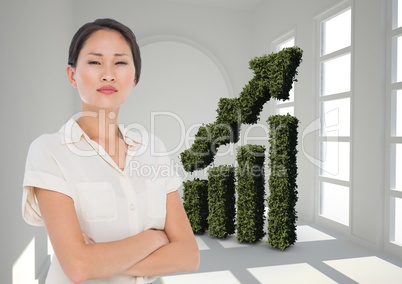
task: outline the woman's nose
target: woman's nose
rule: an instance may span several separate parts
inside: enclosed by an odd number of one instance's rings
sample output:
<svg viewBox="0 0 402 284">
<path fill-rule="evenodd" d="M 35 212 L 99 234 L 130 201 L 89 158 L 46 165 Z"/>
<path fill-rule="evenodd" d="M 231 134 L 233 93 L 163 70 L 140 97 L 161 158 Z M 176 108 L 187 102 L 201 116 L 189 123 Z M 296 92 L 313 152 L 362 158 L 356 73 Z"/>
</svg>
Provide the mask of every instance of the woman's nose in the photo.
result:
<svg viewBox="0 0 402 284">
<path fill-rule="evenodd" d="M 110 76 L 103 76 L 102 81 L 114 81 L 114 77 Z"/>
<path fill-rule="evenodd" d="M 102 75 L 101 80 L 105 82 L 109 81 L 113 81 L 115 80 L 115 76 L 113 72 L 110 68 L 105 68 Z"/>
</svg>

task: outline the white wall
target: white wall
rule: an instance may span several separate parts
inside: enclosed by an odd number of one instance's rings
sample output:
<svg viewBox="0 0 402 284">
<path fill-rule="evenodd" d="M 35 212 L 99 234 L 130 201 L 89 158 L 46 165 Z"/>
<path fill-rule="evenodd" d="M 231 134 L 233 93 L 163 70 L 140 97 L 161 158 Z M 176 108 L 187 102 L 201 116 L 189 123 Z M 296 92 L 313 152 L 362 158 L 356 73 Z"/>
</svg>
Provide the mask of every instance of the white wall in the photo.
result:
<svg viewBox="0 0 402 284">
<path fill-rule="evenodd" d="M 25 224 L 21 217 L 21 204 L 22 182 L 26 155 L 30 142 L 42 133 L 57 131 L 73 110 L 73 95 L 68 85 L 65 70 L 67 55 L 68 41 L 72 34 L 72 20 L 70 1 L 56 1 L 48 0 L 28 1 L 2 0 L 0 4 L 0 27 L 1 49 L 0 55 L 1 109 L 0 115 L 2 138 L 0 151 L 3 162 L 1 173 L 2 185 L 0 203 L 0 225 L 2 229 L 0 248 L 1 254 L 0 283 L 12 283 L 12 276 L 13 266 L 31 240 L 35 237 L 36 261 L 36 274 L 47 257 L 46 248 L 46 237 L 43 229 L 34 228 Z M 34 280 L 36 275 L 26 275 L 27 279 Z"/>
<path fill-rule="evenodd" d="M 352 161 L 353 165 L 352 172 L 353 176 L 352 185 L 352 204 L 351 208 L 352 220 L 351 224 L 352 236 L 360 240 L 365 240 L 368 244 L 381 249 L 384 232 L 387 227 L 384 223 L 384 179 L 390 175 L 384 172 L 385 138 L 385 81 L 385 70 L 386 32 L 385 28 L 386 22 L 386 0 L 367 1 L 359 0 L 355 2 L 355 26 L 353 86 L 353 123 L 352 127 L 353 135 Z"/>
</svg>

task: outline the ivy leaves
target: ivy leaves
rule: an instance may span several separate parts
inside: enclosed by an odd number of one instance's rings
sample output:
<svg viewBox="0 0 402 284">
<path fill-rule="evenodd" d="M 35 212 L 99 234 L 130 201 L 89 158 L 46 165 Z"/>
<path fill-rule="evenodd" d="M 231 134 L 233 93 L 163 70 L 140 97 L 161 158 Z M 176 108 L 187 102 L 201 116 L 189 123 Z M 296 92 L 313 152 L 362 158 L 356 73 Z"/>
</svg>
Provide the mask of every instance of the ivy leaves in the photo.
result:
<svg viewBox="0 0 402 284">
<path fill-rule="evenodd" d="M 241 124 L 255 124 L 259 120 L 259 116 L 265 103 L 273 97 L 279 100 L 287 100 L 289 97 L 289 92 L 297 74 L 297 69 L 301 62 L 302 58 L 302 50 L 298 47 L 289 47 L 278 52 L 253 58 L 249 63 L 250 69 L 254 71 L 254 76 L 244 87 L 238 98 L 221 98 L 218 104 L 216 122 L 201 126 L 195 136 L 195 140 L 193 144 L 190 148 L 183 151 L 180 155 L 181 160 L 184 170 L 191 172 L 205 168 L 213 162 L 219 146 L 238 142 Z"/>
<path fill-rule="evenodd" d="M 297 186 L 296 182 L 297 176 L 297 152 L 298 118 L 289 115 L 278 115 L 269 117 L 267 121 L 270 131 L 269 146 L 269 159 L 268 163 L 271 173 L 269 179 L 269 184 L 270 194 L 268 198 L 268 205 L 269 209 L 268 216 L 268 239 L 267 243 L 276 248 L 283 250 L 295 243 L 297 239 L 296 230 L 297 213 L 295 208 L 298 197 Z"/>
</svg>

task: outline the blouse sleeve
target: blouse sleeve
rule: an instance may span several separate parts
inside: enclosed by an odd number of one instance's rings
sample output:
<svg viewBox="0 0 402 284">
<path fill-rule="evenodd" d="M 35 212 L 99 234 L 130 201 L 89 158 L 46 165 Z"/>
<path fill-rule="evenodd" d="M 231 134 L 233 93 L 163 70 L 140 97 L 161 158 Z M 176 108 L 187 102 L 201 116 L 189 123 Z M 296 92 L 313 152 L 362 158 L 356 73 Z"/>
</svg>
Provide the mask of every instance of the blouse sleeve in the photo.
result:
<svg viewBox="0 0 402 284">
<path fill-rule="evenodd" d="M 36 197 L 34 191 L 35 187 L 46 189 L 62 193 L 71 197 L 71 194 L 66 181 L 63 177 L 62 172 L 53 153 L 55 150 L 51 143 L 49 143 L 52 137 L 49 135 L 43 135 L 31 143 L 28 153 L 26 162 L 25 173 L 23 181 L 22 210 L 23 219 L 29 224 L 37 226 L 44 226 Z"/>
<path fill-rule="evenodd" d="M 182 179 L 178 172 L 178 166 L 170 157 L 164 144 L 159 138 L 155 137 L 156 142 L 155 145 L 155 149 L 159 156 L 159 164 L 162 168 L 160 173 L 165 181 L 165 185 L 166 193 L 174 192 L 174 191 L 178 190 L 182 183 Z"/>
</svg>

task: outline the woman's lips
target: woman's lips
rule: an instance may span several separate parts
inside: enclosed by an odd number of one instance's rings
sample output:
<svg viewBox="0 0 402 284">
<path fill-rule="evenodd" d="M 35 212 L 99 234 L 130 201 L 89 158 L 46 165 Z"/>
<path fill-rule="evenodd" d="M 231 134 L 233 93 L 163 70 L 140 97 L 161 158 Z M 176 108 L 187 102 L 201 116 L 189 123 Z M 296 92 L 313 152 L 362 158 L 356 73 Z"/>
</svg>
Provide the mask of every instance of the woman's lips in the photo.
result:
<svg viewBox="0 0 402 284">
<path fill-rule="evenodd" d="M 99 92 L 105 94 L 111 94 L 117 92 L 117 88 L 116 90 L 113 86 L 104 86 L 96 90 Z"/>
</svg>

